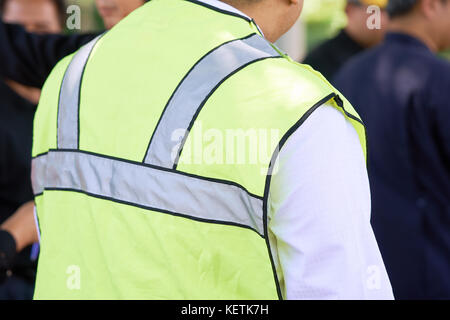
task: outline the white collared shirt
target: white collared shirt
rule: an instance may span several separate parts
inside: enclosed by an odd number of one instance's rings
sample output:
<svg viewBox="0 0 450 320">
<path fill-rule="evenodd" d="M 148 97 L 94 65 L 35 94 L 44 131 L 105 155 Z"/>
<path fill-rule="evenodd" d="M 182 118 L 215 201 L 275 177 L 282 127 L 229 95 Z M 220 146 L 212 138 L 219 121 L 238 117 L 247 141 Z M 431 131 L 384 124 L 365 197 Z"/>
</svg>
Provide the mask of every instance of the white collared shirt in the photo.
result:
<svg viewBox="0 0 450 320">
<path fill-rule="evenodd" d="M 363 153 L 356 130 L 335 107 L 326 105 L 318 108 L 288 140 L 279 153 L 279 172 L 272 177 L 269 194 L 269 213 L 270 217 L 269 230 L 272 250 L 280 281 L 283 299 L 393 299 L 392 289 L 370 222 L 371 203 L 368 177 Z M 200 0 L 200 2 L 247 17 L 244 13 L 221 1 L 215 0 Z"/>
</svg>

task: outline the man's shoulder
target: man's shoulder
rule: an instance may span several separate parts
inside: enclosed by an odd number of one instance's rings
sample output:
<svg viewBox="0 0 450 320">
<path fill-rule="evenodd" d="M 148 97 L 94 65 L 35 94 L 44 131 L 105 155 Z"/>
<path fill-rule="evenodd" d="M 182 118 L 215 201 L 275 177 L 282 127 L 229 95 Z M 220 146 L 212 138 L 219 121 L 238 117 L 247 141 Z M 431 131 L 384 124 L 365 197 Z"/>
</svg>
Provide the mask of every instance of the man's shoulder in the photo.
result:
<svg viewBox="0 0 450 320">
<path fill-rule="evenodd" d="M 304 60 L 304 63 L 308 64 L 312 64 L 314 62 L 320 62 L 329 57 L 333 56 L 333 52 L 339 44 L 340 40 L 339 41 L 339 36 L 336 36 L 332 38 L 325 41 L 314 47 Z"/>
<path fill-rule="evenodd" d="M 265 62 L 264 69 L 264 73 L 270 81 L 267 84 L 271 87 L 275 88 L 280 86 L 287 87 L 294 89 L 307 88 L 316 90 L 333 91 L 334 89 L 327 79 L 318 71 L 309 65 L 297 62 L 286 56 L 279 59 L 269 59 Z"/>
<path fill-rule="evenodd" d="M 349 117 L 359 121 L 359 117 L 350 103 L 321 73 L 315 70 L 310 66 L 296 62 L 286 56 L 284 59 L 270 59 L 264 69 L 265 74 L 269 77 L 268 81 L 263 79 L 257 74 L 250 74 L 251 78 L 260 80 L 267 85 L 264 90 L 267 94 L 263 96 L 264 100 L 272 102 L 278 113 L 286 112 L 290 114 L 292 110 L 297 108 L 306 112 L 315 109 L 319 106 L 329 102 L 336 107 L 345 109 L 344 111 Z"/>
</svg>

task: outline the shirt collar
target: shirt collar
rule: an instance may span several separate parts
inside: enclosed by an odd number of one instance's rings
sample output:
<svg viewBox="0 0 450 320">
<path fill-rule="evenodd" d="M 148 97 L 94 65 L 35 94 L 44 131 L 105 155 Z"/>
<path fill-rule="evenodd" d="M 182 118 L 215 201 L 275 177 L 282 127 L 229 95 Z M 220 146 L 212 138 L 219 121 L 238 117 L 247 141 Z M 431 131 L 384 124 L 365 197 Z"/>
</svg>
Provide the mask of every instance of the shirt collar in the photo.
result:
<svg viewBox="0 0 450 320">
<path fill-rule="evenodd" d="M 397 32 L 390 32 L 386 35 L 385 40 L 387 42 L 393 42 L 402 43 L 410 46 L 414 46 L 418 48 L 426 49 L 426 50 L 431 52 L 430 48 L 423 42 L 419 39 L 411 35 L 405 33 Z"/>
<path fill-rule="evenodd" d="M 248 16 L 241 11 L 230 5 L 226 3 L 219 0 L 195 0 L 194 2 L 202 3 L 207 6 L 213 7 L 221 11 L 223 11 L 227 12 L 231 14 L 240 16 L 246 20 L 250 22 L 253 22 L 263 36 L 264 36 L 263 32 L 262 31 L 253 19 Z"/>
<path fill-rule="evenodd" d="M 198 2 L 203 3 L 210 6 L 214 7 L 221 10 L 236 14 L 244 17 L 248 20 L 251 21 L 252 19 L 239 10 L 230 5 L 229 5 L 224 2 L 217 0 L 195 0 Z"/>
</svg>

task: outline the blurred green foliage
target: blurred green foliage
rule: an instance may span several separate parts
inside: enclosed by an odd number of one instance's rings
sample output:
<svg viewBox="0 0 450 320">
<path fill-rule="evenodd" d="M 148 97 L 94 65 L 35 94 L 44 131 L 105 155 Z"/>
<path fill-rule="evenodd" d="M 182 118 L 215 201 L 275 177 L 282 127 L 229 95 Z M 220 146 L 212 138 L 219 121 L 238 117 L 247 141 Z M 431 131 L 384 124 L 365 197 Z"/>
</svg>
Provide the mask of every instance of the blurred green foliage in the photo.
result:
<svg viewBox="0 0 450 320">
<path fill-rule="evenodd" d="M 332 37 L 342 28 L 346 25 L 346 18 L 344 10 L 346 0 L 304 0 L 304 10 L 302 14 L 303 21 L 305 21 L 307 37 L 307 47 L 309 51 L 323 41 Z M 442 56 L 450 60 L 450 49 L 448 51 L 441 53 Z"/>
<path fill-rule="evenodd" d="M 449 61 L 450 59 L 450 50 L 444 52 L 443 51 L 442 56 L 448 59 Z"/>
<path fill-rule="evenodd" d="M 345 26 L 346 22 L 346 18 L 344 10 L 346 0 L 305 0 L 304 5 L 304 9 L 302 15 L 303 20 L 306 24 L 307 40 L 308 51 L 324 40 L 333 37 L 339 30 Z"/>
</svg>

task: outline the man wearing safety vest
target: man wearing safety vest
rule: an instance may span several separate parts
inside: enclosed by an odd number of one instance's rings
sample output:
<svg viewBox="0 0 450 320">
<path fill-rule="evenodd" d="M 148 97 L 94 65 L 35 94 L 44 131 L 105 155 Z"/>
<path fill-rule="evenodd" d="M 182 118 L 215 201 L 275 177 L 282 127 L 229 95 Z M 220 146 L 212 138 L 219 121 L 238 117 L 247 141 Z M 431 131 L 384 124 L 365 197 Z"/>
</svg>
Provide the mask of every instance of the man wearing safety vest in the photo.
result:
<svg viewBox="0 0 450 320">
<path fill-rule="evenodd" d="M 46 82 L 35 119 L 32 176 L 41 246 L 35 293 L 37 299 L 392 299 L 392 291 L 370 224 L 370 196 L 365 161 L 366 144 L 364 126 L 352 107 L 321 75 L 307 66 L 297 64 L 272 44 L 297 21 L 303 5 L 303 0 L 152 0 L 135 11 L 113 28 L 58 64 Z"/>
</svg>

